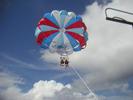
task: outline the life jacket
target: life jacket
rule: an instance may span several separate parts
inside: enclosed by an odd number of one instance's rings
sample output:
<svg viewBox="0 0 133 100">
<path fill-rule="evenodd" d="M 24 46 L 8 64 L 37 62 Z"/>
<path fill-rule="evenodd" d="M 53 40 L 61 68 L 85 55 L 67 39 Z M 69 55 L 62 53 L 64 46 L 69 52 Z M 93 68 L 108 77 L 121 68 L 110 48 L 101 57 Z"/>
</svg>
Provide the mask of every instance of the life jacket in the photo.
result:
<svg viewBox="0 0 133 100">
<path fill-rule="evenodd" d="M 68 60 L 65 60 L 65 64 L 68 64 L 69 63 Z"/>
<path fill-rule="evenodd" d="M 62 64 L 64 64 L 64 60 L 62 58 L 61 63 Z"/>
</svg>

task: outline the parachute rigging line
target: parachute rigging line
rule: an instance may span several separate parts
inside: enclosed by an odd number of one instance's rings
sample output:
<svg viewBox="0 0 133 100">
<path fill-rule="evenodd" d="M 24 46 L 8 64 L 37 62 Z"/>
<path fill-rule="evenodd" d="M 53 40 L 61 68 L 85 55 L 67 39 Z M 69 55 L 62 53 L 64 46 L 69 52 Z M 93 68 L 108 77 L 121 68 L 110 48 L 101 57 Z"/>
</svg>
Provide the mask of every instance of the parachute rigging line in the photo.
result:
<svg viewBox="0 0 133 100">
<path fill-rule="evenodd" d="M 80 79 L 89 92 L 90 93 L 94 93 L 92 91 L 88 86 L 86 82 L 79 73 L 75 68 L 71 66 L 72 67 L 67 67 L 70 68 L 73 70 L 73 71 Z"/>
<path fill-rule="evenodd" d="M 72 70 L 79 78 L 87 89 L 89 93 L 89 94 L 94 95 L 92 96 L 96 98 L 96 100 L 98 100 L 98 98 L 95 94 L 93 91 L 92 93 L 92 91 L 88 86 L 86 82 L 79 73 L 74 67 L 70 66 L 68 68 L 70 69 L 71 67 Z"/>
<path fill-rule="evenodd" d="M 133 27 L 133 22 L 126 20 L 120 17 L 109 17 L 107 14 L 108 11 L 110 10 L 119 12 L 131 15 L 133 15 L 133 13 L 121 10 L 113 8 L 106 8 L 105 11 L 106 20 L 117 22 L 125 24 L 132 25 Z"/>
<path fill-rule="evenodd" d="M 68 69 L 69 72 L 72 73 L 73 77 L 71 77 L 71 78 L 73 82 L 78 78 L 79 78 L 75 73 L 70 67 L 65 68 Z"/>
</svg>

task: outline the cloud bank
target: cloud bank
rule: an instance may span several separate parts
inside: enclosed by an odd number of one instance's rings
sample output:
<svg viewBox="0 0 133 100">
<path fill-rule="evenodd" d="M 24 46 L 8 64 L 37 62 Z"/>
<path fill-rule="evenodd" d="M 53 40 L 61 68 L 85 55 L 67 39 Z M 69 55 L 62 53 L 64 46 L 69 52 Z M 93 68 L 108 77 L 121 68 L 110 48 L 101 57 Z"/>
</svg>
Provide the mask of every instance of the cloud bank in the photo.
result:
<svg viewBox="0 0 133 100">
<path fill-rule="evenodd" d="M 60 100 L 58 99 L 67 100 L 97 100 L 97 98 L 95 98 L 93 94 L 85 95 L 82 94 L 77 92 L 73 92 L 73 90 L 70 84 L 64 85 L 61 83 L 59 83 L 53 80 L 49 81 L 45 81 L 41 80 L 40 81 L 35 83 L 33 86 L 34 87 L 27 92 L 28 93 L 23 93 L 22 90 L 15 86 L 13 86 L 0 93 L 0 100 Z"/>
<path fill-rule="evenodd" d="M 117 96 L 109 97 L 114 99 L 111 100 L 116 100 L 124 98 L 123 96 L 119 95 L 123 93 L 127 96 L 125 96 L 125 100 L 128 100 L 127 97 L 130 99 L 133 97 L 129 94 L 133 93 L 129 88 L 129 86 L 128 79 L 132 78 L 133 72 L 133 61 L 132 63 L 133 56 L 133 52 L 132 54 L 133 48 L 133 33 L 132 26 L 113 22 L 108 21 L 105 19 L 105 15 L 104 10 L 109 7 L 115 8 L 131 12 L 133 12 L 133 5 L 132 7 L 133 1 L 131 0 L 124 0 L 126 1 L 118 0 L 113 0 L 112 2 L 107 5 L 102 6 L 97 4 L 97 2 L 94 3 L 90 6 L 86 6 L 86 10 L 82 16 L 84 21 L 88 27 L 89 39 L 87 48 L 83 50 L 80 52 L 73 53 L 70 57 L 70 66 L 76 67 L 79 71 L 79 72 L 84 74 L 84 78 L 87 82 L 91 89 L 95 91 L 104 91 L 109 92 L 114 91 L 112 92 L 118 91 L 115 95 Z M 50 62 L 58 62 L 58 57 L 55 53 L 56 56 L 53 56 L 53 54 L 45 53 L 42 57 L 45 61 Z M 75 80 L 72 85 L 75 87 L 79 86 L 78 87 L 79 91 L 82 90 L 84 91 L 83 86 L 79 84 L 81 84 L 80 80 Z M 120 16 L 129 20 L 133 20 L 133 17 L 123 14 L 110 12 L 109 15 L 117 14 L 117 16 Z M 106 100 L 107 98 L 110 100 L 107 96 Z"/>
</svg>

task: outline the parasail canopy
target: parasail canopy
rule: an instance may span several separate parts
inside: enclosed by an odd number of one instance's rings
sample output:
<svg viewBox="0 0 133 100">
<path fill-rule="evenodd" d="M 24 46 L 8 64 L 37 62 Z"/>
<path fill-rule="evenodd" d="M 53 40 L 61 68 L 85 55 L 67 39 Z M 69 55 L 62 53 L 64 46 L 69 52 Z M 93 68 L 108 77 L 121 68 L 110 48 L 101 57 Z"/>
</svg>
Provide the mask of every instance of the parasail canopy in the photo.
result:
<svg viewBox="0 0 133 100">
<path fill-rule="evenodd" d="M 36 38 L 36 42 L 43 48 L 45 49 L 49 49 L 50 52 L 56 52 L 60 54 L 61 55 L 68 55 L 73 53 L 74 52 L 79 51 L 84 48 L 86 47 L 86 43 L 88 39 L 88 33 L 86 31 L 86 27 L 82 20 L 83 19 L 79 16 L 76 16 L 74 12 L 68 12 L 64 10 L 59 11 L 55 10 L 54 10 L 50 13 L 46 13 L 43 17 L 39 22 L 37 26 L 35 34 Z"/>
</svg>

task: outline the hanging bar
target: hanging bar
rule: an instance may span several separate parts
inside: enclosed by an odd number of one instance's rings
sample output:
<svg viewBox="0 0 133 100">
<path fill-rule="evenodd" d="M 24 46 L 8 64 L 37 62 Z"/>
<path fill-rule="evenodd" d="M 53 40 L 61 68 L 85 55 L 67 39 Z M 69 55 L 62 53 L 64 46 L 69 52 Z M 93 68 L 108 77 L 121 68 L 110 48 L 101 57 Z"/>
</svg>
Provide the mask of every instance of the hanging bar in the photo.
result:
<svg viewBox="0 0 133 100">
<path fill-rule="evenodd" d="M 126 20 L 120 17 L 109 17 L 107 14 L 108 10 L 114 10 L 115 11 L 124 13 L 128 14 L 133 15 L 133 13 L 128 12 L 116 9 L 112 8 L 106 8 L 105 10 L 106 20 L 117 22 L 125 24 L 128 24 L 133 26 L 133 22 L 129 21 Z"/>
</svg>

